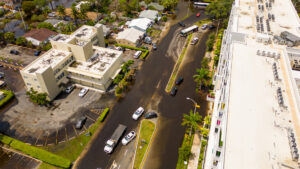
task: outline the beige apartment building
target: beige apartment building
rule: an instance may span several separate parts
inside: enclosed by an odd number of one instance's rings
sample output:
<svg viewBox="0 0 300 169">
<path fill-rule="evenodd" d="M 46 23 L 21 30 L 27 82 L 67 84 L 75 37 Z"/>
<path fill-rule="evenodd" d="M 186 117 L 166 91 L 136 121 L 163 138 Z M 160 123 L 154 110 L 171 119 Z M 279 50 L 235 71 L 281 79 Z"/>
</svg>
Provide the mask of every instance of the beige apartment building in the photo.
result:
<svg viewBox="0 0 300 169">
<path fill-rule="evenodd" d="M 20 71 L 28 91 L 31 88 L 39 92 L 44 92 L 48 94 L 49 99 L 54 99 L 65 87 L 68 82 L 71 81 L 81 85 L 103 91 L 106 91 L 113 79 L 118 73 L 120 71 L 120 67 L 123 62 L 122 57 L 122 52 L 120 51 L 104 48 L 99 46 L 104 46 L 104 41 L 102 27 L 101 25 L 97 27 L 88 26 L 84 25 L 72 34 L 68 35 L 60 34 L 54 37 L 50 41 L 53 48 L 44 54 Z"/>
</svg>

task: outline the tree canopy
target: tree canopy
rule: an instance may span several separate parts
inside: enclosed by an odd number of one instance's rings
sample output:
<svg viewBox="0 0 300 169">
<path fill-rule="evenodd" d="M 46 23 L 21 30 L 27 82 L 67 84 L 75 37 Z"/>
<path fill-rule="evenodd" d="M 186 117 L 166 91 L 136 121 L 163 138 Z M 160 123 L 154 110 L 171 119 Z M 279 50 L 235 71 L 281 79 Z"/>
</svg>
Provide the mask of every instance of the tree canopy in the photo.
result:
<svg viewBox="0 0 300 169">
<path fill-rule="evenodd" d="M 231 7 L 233 0 L 217 0 L 212 2 L 206 7 L 205 12 L 208 15 L 212 18 L 217 20 L 224 19 L 228 17 L 230 13 Z"/>
</svg>

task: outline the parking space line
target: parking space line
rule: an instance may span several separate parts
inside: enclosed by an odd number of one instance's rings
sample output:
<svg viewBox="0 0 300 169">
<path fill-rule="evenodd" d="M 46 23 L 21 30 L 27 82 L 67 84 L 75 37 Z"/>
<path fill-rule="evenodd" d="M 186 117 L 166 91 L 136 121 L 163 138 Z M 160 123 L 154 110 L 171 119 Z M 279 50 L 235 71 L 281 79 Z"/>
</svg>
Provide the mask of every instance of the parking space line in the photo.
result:
<svg viewBox="0 0 300 169">
<path fill-rule="evenodd" d="M 90 117 L 86 115 L 85 116 L 94 122 L 96 121 Z"/>
<path fill-rule="evenodd" d="M 68 136 L 66 128 L 65 129 L 66 139 L 68 142 L 68 139 L 69 141 Z"/>
<path fill-rule="evenodd" d="M 85 125 L 83 125 L 83 126 L 86 132 L 87 129 Z"/>
<path fill-rule="evenodd" d="M 45 146 L 47 146 L 48 136 L 49 136 L 49 132 L 48 131 L 45 143 Z"/>
<path fill-rule="evenodd" d="M 72 126 L 75 132 L 76 136 L 78 136 L 78 134 L 73 124 Z"/>
<path fill-rule="evenodd" d="M 57 140 L 58 134 L 58 129 L 56 129 L 56 144 L 58 144 L 58 138 Z"/>
<path fill-rule="evenodd" d="M 100 113 L 98 112 L 101 112 L 95 109 L 91 109 L 90 112 L 95 113 L 93 114 L 99 115 Z"/>
<path fill-rule="evenodd" d="M 40 132 L 40 134 L 38 136 L 34 145 L 37 145 L 37 143 L 39 139 L 42 134 L 42 132 Z"/>
</svg>

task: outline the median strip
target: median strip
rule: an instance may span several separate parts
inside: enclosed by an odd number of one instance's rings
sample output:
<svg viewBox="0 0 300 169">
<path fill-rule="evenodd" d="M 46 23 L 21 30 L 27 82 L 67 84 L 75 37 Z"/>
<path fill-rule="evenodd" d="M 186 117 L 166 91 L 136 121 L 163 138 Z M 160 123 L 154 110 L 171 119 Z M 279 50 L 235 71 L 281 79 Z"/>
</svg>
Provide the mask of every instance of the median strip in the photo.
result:
<svg viewBox="0 0 300 169">
<path fill-rule="evenodd" d="M 140 131 L 139 132 L 137 149 L 136 149 L 134 161 L 133 169 L 139 169 L 143 165 L 142 162 L 144 163 L 145 160 L 147 155 L 148 150 L 151 145 L 153 134 L 155 130 L 155 123 L 149 120 L 143 120 L 141 123 Z"/>
<path fill-rule="evenodd" d="M 182 51 L 181 54 L 176 63 L 173 70 L 167 85 L 165 89 L 166 92 L 170 92 L 173 86 L 178 73 L 180 69 L 181 64 L 185 55 L 187 49 L 189 45 L 190 41 L 192 37 L 192 34 L 188 35 L 187 41 L 185 46 Z"/>
</svg>

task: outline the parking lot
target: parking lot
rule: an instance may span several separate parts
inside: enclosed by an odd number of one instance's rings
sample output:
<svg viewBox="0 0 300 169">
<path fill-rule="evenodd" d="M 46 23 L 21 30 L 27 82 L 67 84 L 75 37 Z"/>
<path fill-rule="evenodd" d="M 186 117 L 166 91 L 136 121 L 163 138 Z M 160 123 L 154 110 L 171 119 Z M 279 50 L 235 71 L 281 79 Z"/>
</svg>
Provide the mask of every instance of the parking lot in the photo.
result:
<svg viewBox="0 0 300 169">
<path fill-rule="evenodd" d="M 8 45 L 4 48 L 1 48 L 0 51 L 0 57 L 7 59 L 8 62 L 12 64 L 13 63 L 20 65 L 27 65 L 37 58 L 37 56 L 34 56 L 34 53 L 36 50 L 24 47 L 12 45 Z M 13 50 L 20 52 L 18 53 L 20 54 L 11 54 L 10 51 Z"/>
<path fill-rule="evenodd" d="M 26 157 L 17 153 L 11 152 L 6 150 L 2 148 L 0 148 L 0 159 L 1 157 L 0 168 L 3 169 L 32 169 L 37 167 L 40 163 L 40 162 L 32 158 Z"/>
<path fill-rule="evenodd" d="M 52 107 L 38 106 L 29 101 L 28 97 L 26 96 L 26 92 L 22 78 L 18 70 L 4 66 L 0 67 L 0 71 L 5 73 L 4 80 L 8 86 L 4 87 L 13 91 L 16 97 L 10 104 L 0 110 L 0 131 L 11 137 L 21 140 L 30 144 L 39 146 L 51 144 L 57 144 L 60 142 L 71 139 L 83 132 L 92 124 L 96 121 L 102 111 L 106 107 L 99 106 L 91 107 L 87 106 L 100 99 L 102 94 L 91 90 L 82 98 L 78 96 L 80 88 L 76 88 L 69 94 L 62 92 L 54 101 Z M 83 115 L 87 117 L 87 121 L 80 130 L 74 128 L 79 118 Z"/>
</svg>

